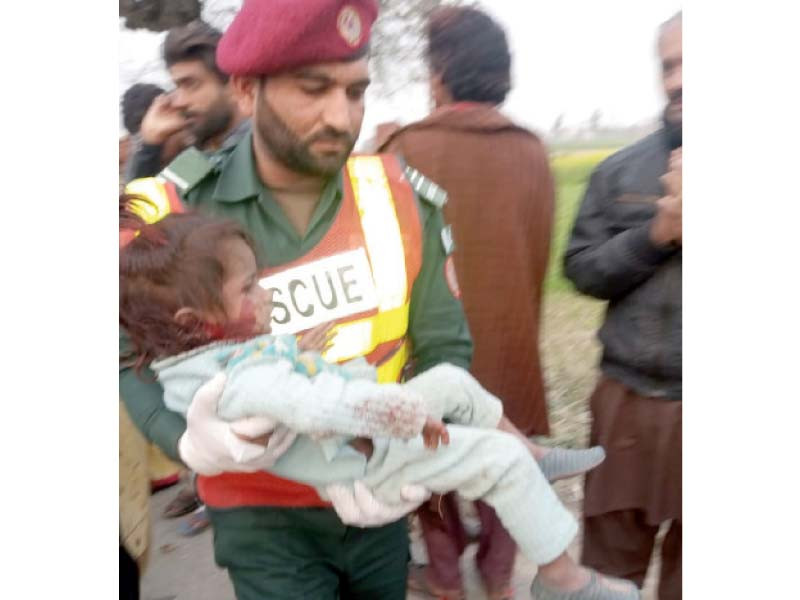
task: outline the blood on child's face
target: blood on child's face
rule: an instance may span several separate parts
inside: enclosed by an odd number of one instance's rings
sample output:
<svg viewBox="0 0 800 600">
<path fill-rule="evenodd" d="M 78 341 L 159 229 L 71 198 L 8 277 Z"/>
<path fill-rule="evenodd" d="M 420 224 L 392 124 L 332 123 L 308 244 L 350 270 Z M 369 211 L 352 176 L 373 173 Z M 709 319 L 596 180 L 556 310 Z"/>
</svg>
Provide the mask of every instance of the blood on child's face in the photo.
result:
<svg viewBox="0 0 800 600">
<path fill-rule="evenodd" d="M 221 242 L 219 249 L 224 269 L 224 277 L 222 295 L 226 316 L 225 328 L 242 335 L 250 335 L 269 333 L 272 309 L 272 291 L 262 288 L 258 282 L 258 271 L 255 257 L 251 249 L 242 239 L 235 237 Z"/>
</svg>

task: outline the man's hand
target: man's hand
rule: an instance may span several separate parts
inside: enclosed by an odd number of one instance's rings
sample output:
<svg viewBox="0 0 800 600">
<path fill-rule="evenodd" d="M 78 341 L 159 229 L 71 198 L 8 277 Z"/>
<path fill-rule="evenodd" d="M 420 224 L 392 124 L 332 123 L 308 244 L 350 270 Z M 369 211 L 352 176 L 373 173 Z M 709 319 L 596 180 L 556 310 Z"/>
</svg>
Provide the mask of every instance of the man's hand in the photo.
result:
<svg viewBox="0 0 800 600">
<path fill-rule="evenodd" d="M 361 481 L 356 481 L 353 485 L 352 489 L 346 485 L 334 484 L 327 486 L 325 490 L 333 506 L 343 523 L 359 527 L 378 527 L 395 521 L 415 510 L 426 500 L 430 497 L 431 492 L 422 486 L 413 484 L 404 486 L 401 490 L 401 504 L 382 504 Z"/>
<path fill-rule="evenodd" d="M 670 155 L 669 164 L 669 171 L 664 175 L 660 179 L 665 191 L 665 195 L 676 197 L 682 197 L 682 149 L 674 150 Z"/>
<path fill-rule="evenodd" d="M 422 434 L 424 442 L 426 448 L 431 449 L 437 449 L 441 441 L 442 445 L 448 445 L 450 441 L 449 434 L 445 425 L 441 420 L 435 419 L 428 417 L 423 427 Z"/>
<path fill-rule="evenodd" d="M 670 171 L 676 171 L 682 174 L 682 147 L 674 150 L 670 153 L 669 163 L 669 167 Z"/>
<path fill-rule="evenodd" d="M 142 121 L 140 130 L 142 141 L 147 144 L 154 145 L 163 145 L 167 140 L 171 136 L 185 127 L 187 123 L 182 111 L 172 106 L 169 95 L 163 93 L 153 101 Z"/>
<path fill-rule="evenodd" d="M 217 415 L 217 406 L 226 382 L 225 373 L 219 373 L 197 391 L 187 413 L 187 430 L 180 439 L 178 447 L 179 454 L 184 463 L 197 473 L 204 475 L 216 475 L 226 471 L 241 472 L 253 472 L 269 468 L 294 439 L 294 435 L 271 435 L 267 447 L 246 441 L 241 436 L 253 439 L 272 431 L 275 427 L 275 423 L 267 419 L 261 418 L 244 419 L 233 423 L 224 422 Z"/>
<path fill-rule="evenodd" d="M 682 242 L 682 196 L 666 196 L 661 198 L 657 201 L 658 211 L 651 224 L 650 231 L 650 237 L 653 243 L 659 246 L 665 246 L 670 243 L 674 243 L 680 245 Z"/>
<path fill-rule="evenodd" d="M 335 322 L 329 322 L 317 326 L 311 329 L 306 333 L 299 337 L 297 346 L 300 351 L 314 351 L 322 353 L 330 347 L 333 341 L 335 335 L 332 330 L 335 325 Z"/>
<path fill-rule="evenodd" d="M 655 245 L 664 246 L 670 243 L 682 245 L 682 149 L 679 148 L 671 152 L 669 160 L 669 171 L 664 175 L 660 179 L 665 191 L 665 196 L 657 201 L 658 211 L 652 222 L 650 230 L 650 237 Z"/>
</svg>

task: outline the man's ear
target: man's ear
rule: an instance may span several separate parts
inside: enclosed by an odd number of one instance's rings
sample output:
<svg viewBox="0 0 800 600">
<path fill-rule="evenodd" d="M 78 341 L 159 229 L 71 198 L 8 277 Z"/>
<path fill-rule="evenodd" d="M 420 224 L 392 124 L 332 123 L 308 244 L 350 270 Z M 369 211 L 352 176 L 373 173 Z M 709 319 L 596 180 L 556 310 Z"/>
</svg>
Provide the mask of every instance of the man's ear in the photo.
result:
<svg viewBox="0 0 800 600">
<path fill-rule="evenodd" d="M 187 307 L 180 308 L 174 315 L 173 319 L 182 326 L 188 327 L 194 324 L 202 323 L 204 320 L 200 312 L 195 309 Z"/>
<path fill-rule="evenodd" d="M 431 72 L 429 80 L 431 99 L 433 102 L 435 107 L 438 108 L 453 101 L 449 92 L 442 80 L 442 74 L 438 72 Z"/>
<path fill-rule="evenodd" d="M 252 117 L 257 89 L 260 85 L 260 79 L 258 78 L 233 75 L 229 79 L 228 83 L 235 102 L 236 102 L 240 112 L 245 117 Z"/>
</svg>

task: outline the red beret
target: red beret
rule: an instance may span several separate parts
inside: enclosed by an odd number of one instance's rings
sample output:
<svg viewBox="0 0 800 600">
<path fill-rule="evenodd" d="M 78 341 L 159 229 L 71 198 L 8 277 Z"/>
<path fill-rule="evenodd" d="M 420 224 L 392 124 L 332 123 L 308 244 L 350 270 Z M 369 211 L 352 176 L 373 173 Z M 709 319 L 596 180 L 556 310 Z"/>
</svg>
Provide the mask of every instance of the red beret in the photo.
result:
<svg viewBox="0 0 800 600">
<path fill-rule="evenodd" d="M 341 60 L 352 57 L 369 42 L 371 27 L 377 17 L 378 7 L 376 0 L 245 0 L 243 6 L 219 42 L 217 49 L 217 64 L 222 71 L 228 74 L 250 76 L 267 75 L 309 64 Z"/>
</svg>

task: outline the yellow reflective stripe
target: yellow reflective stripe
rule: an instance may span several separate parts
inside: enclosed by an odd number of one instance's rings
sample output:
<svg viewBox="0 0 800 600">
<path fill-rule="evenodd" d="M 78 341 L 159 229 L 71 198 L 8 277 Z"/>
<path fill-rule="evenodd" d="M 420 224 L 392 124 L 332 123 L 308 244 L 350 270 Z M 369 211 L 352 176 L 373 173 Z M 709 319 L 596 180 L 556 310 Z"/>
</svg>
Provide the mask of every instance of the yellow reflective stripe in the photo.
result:
<svg viewBox="0 0 800 600">
<path fill-rule="evenodd" d="M 367 355 L 379 345 L 386 342 L 400 339 L 406 335 L 408 325 L 409 305 L 406 303 L 398 308 L 378 313 L 374 316 L 354 321 L 345 322 L 334 327 L 335 343 L 322 357 L 331 362 L 343 361 L 360 356 Z"/>
<path fill-rule="evenodd" d="M 160 220 L 172 211 L 171 209 L 168 196 L 162 181 L 154 177 L 134 179 L 126 185 L 125 192 L 142 196 L 148 199 L 150 203 L 135 200 L 130 203 L 130 210 L 142 218 L 148 224 L 156 222 Z"/>
<path fill-rule="evenodd" d="M 409 356 L 409 352 L 408 343 L 404 341 L 402 345 L 388 361 L 377 368 L 377 381 L 380 383 L 393 383 L 398 381 Z"/>
<path fill-rule="evenodd" d="M 407 282 L 404 247 L 400 228 L 390 187 L 380 157 L 374 156 L 357 156 L 348 160 L 348 170 L 372 268 L 372 272 L 377 294 L 379 311 L 386 311 L 400 307 L 406 302 L 407 290 Z"/>
<path fill-rule="evenodd" d="M 378 313 L 373 319 L 373 348 L 380 344 L 390 341 L 400 339 L 405 336 L 408 328 L 409 308 L 409 304 L 406 303 L 399 307 L 388 311 Z"/>
<path fill-rule="evenodd" d="M 370 350 L 373 329 L 372 318 L 348 322 L 335 326 L 333 332 L 335 336 L 333 345 L 323 354 L 323 358 L 330 362 L 337 362 L 368 354 Z"/>
<path fill-rule="evenodd" d="M 334 329 L 336 336 L 334 345 L 323 356 L 330 361 L 342 361 L 369 354 L 380 344 L 403 338 L 407 332 L 409 308 L 407 300 L 407 282 L 404 245 L 390 187 L 380 158 L 373 156 L 352 157 L 348 162 L 348 170 L 371 264 L 371 270 L 378 302 L 378 313 L 371 317 L 339 324 Z"/>
</svg>

